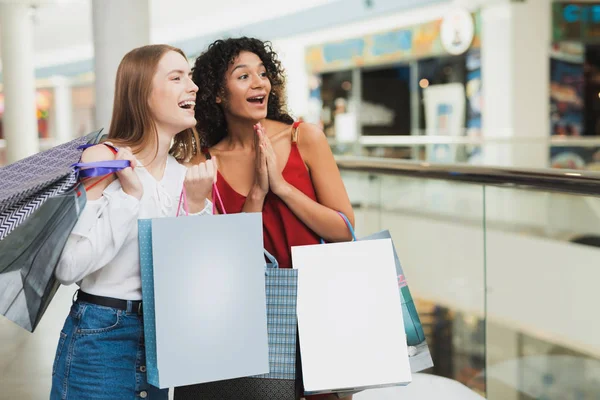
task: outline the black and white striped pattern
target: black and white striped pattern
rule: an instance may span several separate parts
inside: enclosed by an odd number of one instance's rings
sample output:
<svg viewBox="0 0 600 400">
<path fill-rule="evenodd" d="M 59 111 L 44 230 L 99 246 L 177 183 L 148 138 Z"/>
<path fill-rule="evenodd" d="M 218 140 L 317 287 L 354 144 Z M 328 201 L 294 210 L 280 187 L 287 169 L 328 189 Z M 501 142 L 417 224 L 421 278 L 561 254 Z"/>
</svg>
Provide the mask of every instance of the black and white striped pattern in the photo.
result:
<svg viewBox="0 0 600 400">
<path fill-rule="evenodd" d="M 0 214 L 0 242 L 21 224 L 40 207 L 42 206 L 47 199 L 64 194 L 71 190 L 77 182 L 77 176 L 73 171 L 70 175 L 47 188 L 42 192 L 29 197 L 11 206 Z"/>
</svg>

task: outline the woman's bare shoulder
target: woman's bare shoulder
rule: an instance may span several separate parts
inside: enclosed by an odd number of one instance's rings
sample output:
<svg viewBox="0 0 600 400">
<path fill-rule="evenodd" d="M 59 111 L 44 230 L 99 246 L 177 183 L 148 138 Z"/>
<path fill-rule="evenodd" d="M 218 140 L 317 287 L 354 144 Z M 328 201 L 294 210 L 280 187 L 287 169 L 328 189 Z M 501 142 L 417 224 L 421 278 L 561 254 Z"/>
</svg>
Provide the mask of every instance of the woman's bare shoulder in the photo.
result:
<svg viewBox="0 0 600 400">
<path fill-rule="evenodd" d="M 102 144 L 99 144 L 88 148 L 83 151 L 81 158 L 81 162 L 94 162 L 101 161 L 114 160 L 115 156 L 114 152 L 106 145 Z"/>
</svg>

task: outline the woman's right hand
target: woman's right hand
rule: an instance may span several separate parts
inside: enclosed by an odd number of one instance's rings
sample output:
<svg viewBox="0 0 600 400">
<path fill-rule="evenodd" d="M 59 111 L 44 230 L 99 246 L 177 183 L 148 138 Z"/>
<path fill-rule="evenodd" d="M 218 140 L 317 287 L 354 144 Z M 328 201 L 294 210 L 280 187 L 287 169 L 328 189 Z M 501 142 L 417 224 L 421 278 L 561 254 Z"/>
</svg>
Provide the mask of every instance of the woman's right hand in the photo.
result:
<svg viewBox="0 0 600 400">
<path fill-rule="evenodd" d="M 255 125 L 254 130 L 255 134 L 254 138 L 255 146 L 255 181 L 253 190 L 265 197 L 269 190 L 269 181 L 267 167 L 267 159 L 265 149 L 264 139 L 257 125 Z"/>
<path fill-rule="evenodd" d="M 124 169 L 116 173 L 124 192 L 138 199 L 141 199 L 143 192 L 143 186 L 138 176 L 134 171 L 134 169 L 137 165 L 137 161 L 132 152 L 131 148 L 127 147 L 120 148 L 115 158 L 117 160 L 125 160 L 130 161 L 130 167 Z"/>
</svg>

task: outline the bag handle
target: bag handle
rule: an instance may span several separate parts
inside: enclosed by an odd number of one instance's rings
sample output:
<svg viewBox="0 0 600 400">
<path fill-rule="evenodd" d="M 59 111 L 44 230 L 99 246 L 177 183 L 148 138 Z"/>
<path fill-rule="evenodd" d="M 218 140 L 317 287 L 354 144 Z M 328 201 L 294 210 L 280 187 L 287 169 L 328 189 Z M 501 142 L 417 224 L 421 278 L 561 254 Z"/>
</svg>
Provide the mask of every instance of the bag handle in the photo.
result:
<svg viewBox="0 0 600 400">
<path fill-rule="evenodd" d="M 352 237 L 352 241 L 357 241 L 357 240 L 354 229 L 348 218 L 346 217 L 344 213 L 337 211 L 338 215 L 343 219 L 350 232 Z M 321 244 L 325 244 L 326 243 L 324 239 L 322 237 L 321 239 Z"/>
<path fill-rule="evenodd" d="M 126 160 L 113 160 L 93 162 L 84 163 L 80 161 L 80 162 L 71 165 L 80 180 L 89 179 L 95 177 L 103 177 L 88 187 L 83 186 L 85 190 L 88 190 L 95 186 L 109 177 L 113 174 L 130 166 L 130 162 Z M 102 130 L 97 132 L 97 137 L 89 143 L 77 147 L 77 149 L 82 150 L 98 145 L 98 139 Z M 118 148 L 107 142 L 106 143 L 102 143 L 110 149 L 114 154 L 118 154 Z M 82 193 L 78 189 L 77 194 L 78 198 Z"/>
<path fill-rule="evenodd" d="M 270 261 L 270 265 L 268 262 L 267 267 L 269 269 L 277 269 L 280 267 L 279 266 L 278 262 L 274 256 L 265 249 L 264 248 L 264 253 L 266 258 Z"/>
<path fill-rule="evenodd" d="M 71 166 L 74 170 L 80 180 L 88 179 L 96 177 L 103 177 L 87 187 L 81 184 L 86 191 L 90 189 L 111 176 L 111 175 L 124 169 L 130 167 L 130 161 L 126 160 L 114 160 L 110 161 L 104 161 L 85 163 L 76 163 Z M 81 192 L 78 188 L 77 193 L 77 197 L 81 196 Z"/>
<path fill-rule="evenodd" d="M 71 165 L 78 173 L 79 179 L 84 179 L 106 175 L 117 172 L 130 166 L 130 162 L 126 160 L 108 160 L 106 161 L 102 161 L 82 163 L 81 161 Z M 108 147 L 114 154 L 118 153 L 119 149 L 110 143 L 107 142 L 102 144 Z M 76 148 L 82 150 L 98 145 L 95 143 L 87 143 Z"/>
<path fill-rule="evenodd" d="M 227 213 L 223 204 L 222 199 L 220 195 L 220 193 L 216 184 L 214 181 L 212 189 L 213 191 L 213 203 L 215 203 L 214 198 L 216 198 L 219 203 L 219 205 L 223 214 L 227 214 Z M 213 214 L 215 214 L 216 210 L 216 206 L 213 210 Z"/>
<path fill-rule="evenodd" d="M 70 165 L 76 170 L 80 179 L 84 179 L 102 176 L 113 173 L 118 172 L 126 168 L 130 167 L 131 163 L 127 160 L 110 160 L 108 161 L 102 161 L 83 163 L 81 162 Z"/>
<path fill-rule="evenodd" d="M 184 185 L 181 192 L 176 216 L 179 216 L 181 208 L 183 201 L 184 209 L 186 216 L 189 216 L 189 210 L 187 200 L 187 195 L 186 190 Z"/>
</svg>

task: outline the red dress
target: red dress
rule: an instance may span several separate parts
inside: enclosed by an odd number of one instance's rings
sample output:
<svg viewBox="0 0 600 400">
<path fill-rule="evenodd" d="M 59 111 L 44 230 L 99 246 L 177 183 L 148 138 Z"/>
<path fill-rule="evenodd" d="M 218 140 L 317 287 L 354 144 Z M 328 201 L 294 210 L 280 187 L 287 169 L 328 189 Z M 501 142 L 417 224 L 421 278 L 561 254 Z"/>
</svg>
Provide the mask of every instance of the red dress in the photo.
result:
<svg viewBox="0 0 600 400">
<path fill-rule="evenodd" d="M 265 199 L 262 213 L 264 242 L 265 249 L 276 258 L 281 268 L 291 268 L 291 246 L 319 244 L 321 239 L 299 219 L 295 215 L 283 201 L 270 190 Z M 297 145 L 298 127 L 301 122 L 295 122 L 292 128 L 293 133 L 290 153 L 282 174 L 283 178 L 290 184 L 302 192 L 312 200 L 317 201 L 315 192 L 310 175 L 301 156 Z M 247 197 L 235 191 L 219 173 L 217 181 L 217 185 L 226 213 L 241 213 Z M 315 400 L 327 397 L 327 395 L 316 395 L 304 397 L 308 400 Z M 220 213 L 224 212 L 216 200 L 215 205 Z"/>
<path fill-rule="evenodd" d="M 265 199 L 262 213 L 263 222 L 264 245 L 266 250 L 276 258 L 281 268 L 291 268 L 291 246 L 316 244 L 320 243 L 320 238 L 299 219 L 293 213 L 281 199 L 269 190 Z M 293 131 L 291 149 L 287 162 L 282 173 L 283 178 L 290 184 L 316 202 L 316 196 L 312 181 L 297 146 L 297 135 L 300 122 L 295 122 L 292 127 Z M 217 185 L 226 213 L 240 213 L 246 201 L 246 197 L 235 191 L 219 173 Z M 218 201 L 215 201 L 215 205 L 220 213 L 224 213 Z"/>
</svg>

